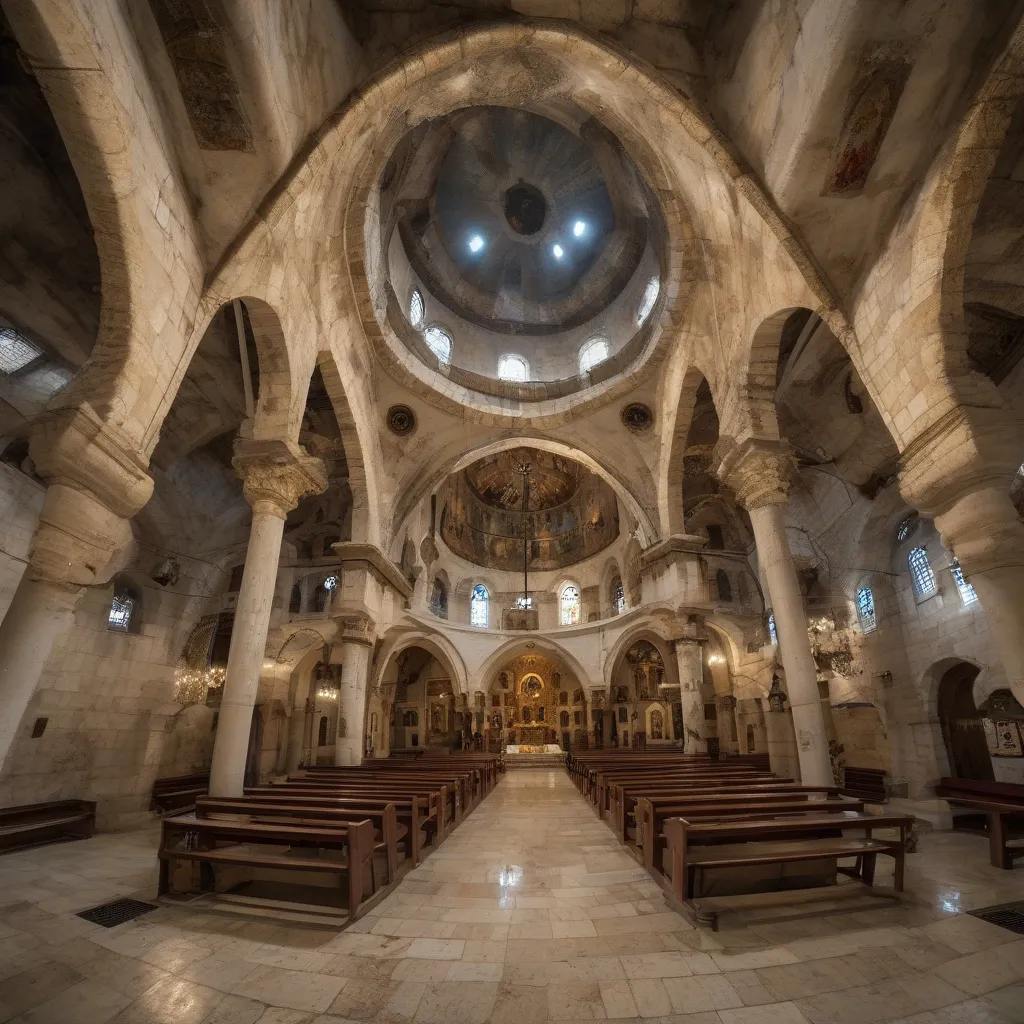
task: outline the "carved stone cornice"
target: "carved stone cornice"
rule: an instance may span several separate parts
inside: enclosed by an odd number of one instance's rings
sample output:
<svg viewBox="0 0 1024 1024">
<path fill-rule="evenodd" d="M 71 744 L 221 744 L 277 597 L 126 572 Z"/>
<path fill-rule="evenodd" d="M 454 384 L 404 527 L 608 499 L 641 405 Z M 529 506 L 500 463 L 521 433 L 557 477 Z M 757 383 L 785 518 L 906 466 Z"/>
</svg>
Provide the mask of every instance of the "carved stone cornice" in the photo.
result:
<svg viewBox="0 0 1024 1024">
<path fill-rule="evenodd" d="M 411 599 L 413 592 L 413 586 L 403 574 L 398 566 L 391 560 L 376 545 L 349 541 L 342 541 L 332 545 L 332 549 L 340 561 L 342 570 L 363 570 L 369 572 L 382 584 L 391 588 L 407 601 Z"/>
<path fill-rule="evenodd" d="M 786 504 L 788 498 L 789 483 L 795 468 L 795 460 L 787 443 L 783 441 L 757 438 L 750 438 L 728 447 L 716 445 L 717 475 L 720 481 L 734 494 L 737 501 L 748 511 L 766 506 Z"/>
<path fill-rule="evenodd" d="M 707 544 L 707 538 L 698 535 L 676 534 L 667 537 L 652 544 L 641 553 L 641 574 L 651 573 L 661 566 L 694 561 Z"/>
<path fill-rule="evenodd" d="M 33 428 L 30 443 L 30 453 L 38 474 L 50 484 L 58 483 L 87 493 L 116 515 L 126 519 L 130 518 L 144 506 L 152 495 L 153 480 L 148 471 L 148 460 L 138 451 L 130 438 L 116 426 L 102 420 L 91 407 L 85 405 L 72 409 L 59 410 L 42 415 Z"/>
<path fill-rule="evenodd" d="M 243 491 L 254 512 L 269 514 L 282 519 L 307 495 L 320 493 L 327 488 L 327 472 L 322 460 L 308 455 L 297 442 L 278 440 L 250 440 L 238 438 L 235 442 L 232 464 L 236 473 L 243 481 Z"/>
</svg>

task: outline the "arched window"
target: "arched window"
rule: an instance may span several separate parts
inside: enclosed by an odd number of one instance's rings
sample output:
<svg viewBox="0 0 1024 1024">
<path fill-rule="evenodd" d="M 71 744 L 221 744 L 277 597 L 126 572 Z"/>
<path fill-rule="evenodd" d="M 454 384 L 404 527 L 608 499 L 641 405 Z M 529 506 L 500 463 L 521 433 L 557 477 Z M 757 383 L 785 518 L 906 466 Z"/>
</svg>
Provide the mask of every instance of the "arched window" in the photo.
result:
<svg viewBox="0 0 1024 1024">
<path fill-rule="evenodd" d="M 321 747 L 326 746 L 328 742 L 327 734 L 329 719 L 324 715 L 320 720 L 318 732 L 318 746 Z"/>
<path fill-rule="evenodd" d="M 433 614 L 442 619 L 447 619 L 448 615 L 448 606 L 447 589 L 441 578 L 437 577 L 434 581 L 432 588 L 430 600 L 430 609 Z"/>
<path fill-rule="evenodd" d="M 138 632 L 134 620 L 140 601 L 139 593 L 134 589 L 122 583 L 116 583 L 108 617 L 108 629 L 127 633 Z"/>
<path fill-rule="evenodd" d="M 608 359 L 610 353 L 607 340 L 603 338 L 592 338 L 581 347 L 579 354 L 579 370 L 581 375 L 587 373 L 595 366 Z"/>
<path fill-rule="evenodd" d="M 425 309 L 422 294 L 418 289 L 414 289 L 410 297 L 409 310 L 409 322 L 415 328 L 420 328 L 423 322 Z"/>
<path fill-rule="evenodd" d="M 489 595 L 487 589 L 480 583 L 473 588 L 470 604 L 470 625 L 487 628 L 488 623 L 488 613 Z"/>
<path fill-rule="evenodd" d="M 560 624 L 564 626 L 578 624 L 581 616 L 581 602 L 579 588 L 572 584 L 564 586 L 560 596 Z"/>
<path fill-rule="evenodd" d="M 424 332 L 424 339 L 428 347 L 437 357 L 441 363 L 447 364 L 450 359 L 453 342 L 452 335 L 438 325 L 430 325 Z"/>
<path fill-rule="evenodd" d="M 732 594 L 731 583 L 728 575 L 724 569 L 719 569 L 716 574 L 716 585 L 719 602 L 732 602 L 733 598 Z"/>
<path fill-rule="evenodd" d="M 863 587 L 857 591 L 856 597 L 857 611 L 861 627 L 864 633 L 870 632 L 876 628 L 876 615 L 871 588 Z"/>
<path fill-rule="evenodd" d="M 917 598 L 926 598 L 936 593 L 936 580 L 924 547 L 913 548 L 908 557 L 908 566 L 913 584 L 914 592 Z"/>
<path fill-rule="evenodd" d="M 958 559 L 954 559 L 951 569 L 954 581 L 958 589 L 962 602 L 964 606 L 969 606 L 976 602 L 978 598 L 972 584 L 966 581 Z"/>
<path fill-rule="evenodd" d="M 656 277 L 650 280 L 646 287 L 639 307 L 636 316 L 636 321 L 638 326 L 642 326 L 651 314 L 658 297 L 660 290 L 660 280 Z"/>
<path fill-rule="evenodd" d="M 896 536 L 897 542 L 902 542 L 908 538 L 916 523 L 917 515 L 911 515 L 902 520 L 897 529 Z"/>
<path fill-rule="evenodd" d="M 512 354 L 505 354 L 499 360 L 497 372 L 498 379 L 513 382 L 525 382 L 529 380 L 529 365 L 526 359 L 521 356 Z"/>
<path fill-rule="evenodd" d="M 570 725 L 570 716 L 568 711 L 562 711 L 559 716 L 559 724 L 562 729 L 567 729 Z"/>
<path fill-rule="evenodd" d="M 771 644 L 778 647 L 778 636 L 774 614 L 770 614 L 768 618 L 768 628 Z"/>
<path fill-rule="evenodd" d="M 615 577 L 612 583 L 612 596 L 615 614 L 621 614 L 625 611 L 626 606 L 623 583 L 621 577 Z"/>
</svg>

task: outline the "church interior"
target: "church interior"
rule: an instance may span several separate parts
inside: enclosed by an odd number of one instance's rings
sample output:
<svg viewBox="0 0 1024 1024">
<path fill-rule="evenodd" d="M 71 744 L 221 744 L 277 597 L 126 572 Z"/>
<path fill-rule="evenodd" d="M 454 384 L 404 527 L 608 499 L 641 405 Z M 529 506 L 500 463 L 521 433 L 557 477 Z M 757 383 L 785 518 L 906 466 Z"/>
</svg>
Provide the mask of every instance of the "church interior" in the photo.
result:
<svg viewBox="0 0 1024 1024">
<path fill-rule="evenodd" d="M 662 1024 L 1024 1024 L 1024 0 L 0 0 L 0 1024 L 483 1024 L 636 1017 Z"/>
</svg>

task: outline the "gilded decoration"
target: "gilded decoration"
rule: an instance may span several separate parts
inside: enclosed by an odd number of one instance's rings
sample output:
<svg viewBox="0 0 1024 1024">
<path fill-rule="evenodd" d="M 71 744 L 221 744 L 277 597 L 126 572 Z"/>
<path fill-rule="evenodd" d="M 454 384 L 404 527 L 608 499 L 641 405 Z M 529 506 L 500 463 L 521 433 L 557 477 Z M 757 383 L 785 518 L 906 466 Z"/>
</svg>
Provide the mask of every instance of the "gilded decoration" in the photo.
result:
<svg viewBox="0 0 1024 1024">
<path fill-rule="evenodd" d="M 561 732 L 570 730 L 560 715 L 560 709 L 567 708 L 571 695 L 581 721 L 585 722 L 583 692 L 574 676 L 555 660 L 533 652 L 521 655 L 505 665 L 491 683 L 491 709 L 485 724 L 488 732 L 485 738 L 489 749 L 499 749 L 501 744 L 518 744 L 521 748 L 562 742 Z"/>
</svg>

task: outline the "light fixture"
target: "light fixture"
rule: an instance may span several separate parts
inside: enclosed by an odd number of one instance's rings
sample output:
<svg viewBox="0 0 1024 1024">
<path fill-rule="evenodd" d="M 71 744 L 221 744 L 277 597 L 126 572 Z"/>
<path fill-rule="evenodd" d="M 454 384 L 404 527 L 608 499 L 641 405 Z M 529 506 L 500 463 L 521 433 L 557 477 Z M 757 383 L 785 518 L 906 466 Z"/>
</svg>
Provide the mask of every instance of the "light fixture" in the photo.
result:
<svg viewBox="0 0 1024 1024">
<path fill-rule="evenodd" d="M 723 656 L 716 654 L 711 654 L 708 659 L 708 664 L 721 664 L 724 660 Z"/>
<path fill-rule="evenodd" d="M 557 243 L 555 243 L 552 250 L 554 255 L 557 259 L 561 259 L 564 254 L 564 251 L 561 245 Z"/>
<path fill-rule="evenodd" d="M 323 684 L 317 688 L 316 694 L 317 699 L 326 700 L 338 700 L 338 690 L 332 687 Z"/>
<path fill-rule="evenodd" d="M 582 236 L 586 230 L 586 226 L 585 222 L 579 220 L 574 223 L 573 232 L 577 238 Z"/>
<path fill-rule="evenodd" d="M 480 235 L 475 235 L 470 239 L 469 246 L 470 250 L 474 253 L 478 252 L 483 247 L 484 241 Z"/>
</svg>

